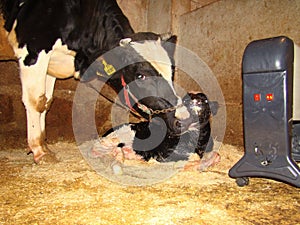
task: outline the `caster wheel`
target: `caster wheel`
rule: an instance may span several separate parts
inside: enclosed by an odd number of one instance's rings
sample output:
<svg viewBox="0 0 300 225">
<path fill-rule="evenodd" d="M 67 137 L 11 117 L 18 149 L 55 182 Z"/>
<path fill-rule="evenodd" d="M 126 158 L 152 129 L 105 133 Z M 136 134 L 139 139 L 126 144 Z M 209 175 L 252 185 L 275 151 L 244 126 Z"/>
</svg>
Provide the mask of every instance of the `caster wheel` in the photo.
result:
<svg viewBox="0 0 300 225">
<path fill-rule="evenodd" d="M 239 177 L 241 178 L 236 178 L 236 182 L 239 187 L 241 187 L 245 186 L 249 184 L 249 178 L 247 177 Z"/>
</svg>

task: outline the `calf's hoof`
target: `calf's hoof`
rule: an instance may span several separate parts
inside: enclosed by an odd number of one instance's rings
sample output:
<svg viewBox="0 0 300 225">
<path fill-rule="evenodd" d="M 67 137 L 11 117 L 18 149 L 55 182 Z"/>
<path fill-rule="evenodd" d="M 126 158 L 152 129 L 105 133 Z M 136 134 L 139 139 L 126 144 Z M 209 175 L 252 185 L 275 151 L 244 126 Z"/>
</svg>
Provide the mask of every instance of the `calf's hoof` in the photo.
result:
<svg viewBox="0 0 300 225">
<path fill-rule="evenodd" d="M 220 156 L 218 152 L 214 151 L 207 153 L 206 152 L 201 160 L 200 160 L 189 162 L 184 166 L 184 170 L 187 171 L 191 170 L 198 171 L 203 171 L 209 167 L 211 167 L 215 165 L 220 162 L 221 157 Z"/>
<path fill-rule="evenodd" d="M 204 154 L 203 158 L 200 160 L 200 164 L 198 170 L 202 171 L 209 167 L 211 167 L 219 163 L 221 159 L 221 157 L 219 153 L 215 151 L 211 151 L 211 152 Z"/>
</svg>

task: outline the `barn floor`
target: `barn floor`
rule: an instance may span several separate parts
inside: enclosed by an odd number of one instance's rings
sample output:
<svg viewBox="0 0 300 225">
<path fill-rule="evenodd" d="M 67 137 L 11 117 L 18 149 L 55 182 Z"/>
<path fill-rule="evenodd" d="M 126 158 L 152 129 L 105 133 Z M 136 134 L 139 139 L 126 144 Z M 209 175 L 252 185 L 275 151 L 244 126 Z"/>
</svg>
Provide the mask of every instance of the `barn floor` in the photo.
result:
<svg viewBox="0 0 300 225">
<path fill-rule="evenodd" d="M 286 184 L 266 179 L 251 178 L 249 186 L 241 188 L 236 185 L 234 180 L 228 177 L 227 172 L 242 155 L 242 150 L 228 145 L 221 146 L 220 153 L 222 158 L 220 163 L 204 172 L 180 172 L 160 183 L 149 186 L 126 186 L 110 181 L 96 173 L 86 162 L 74 143 L 59 142 L 49 146 L 60 159 L 59 163 L 35 165 L 32 161 L 32 156 L 27 156 L 24 148 L 5 148 L 1 144 L 0 155 L 0 197 L 1 201 L 0 212 L 0 224 L 130 224 L 163 224 L 231 224 L 299 224 L 300 200 L 299 189 Z"/>
</svg>

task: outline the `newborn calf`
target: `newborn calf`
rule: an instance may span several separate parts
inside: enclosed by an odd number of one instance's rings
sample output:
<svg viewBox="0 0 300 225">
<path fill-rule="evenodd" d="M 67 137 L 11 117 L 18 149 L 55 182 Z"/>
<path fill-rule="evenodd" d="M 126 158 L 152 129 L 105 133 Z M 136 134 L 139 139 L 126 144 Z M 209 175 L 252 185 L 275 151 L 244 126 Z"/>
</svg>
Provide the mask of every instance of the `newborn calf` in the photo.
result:
<svg viewBox="0 0 300 225">
<path fill-rule="evenodd" d="M 135 136 L 132 147 L 136 153 L 140 155 L 146 160 L 153 158 L 161 162 L 187 160 L 192 153 L 197 153 L 201 159 L 204 153 L 212 150 L 213 146 L 213 140 L 211 137 L 211 132 L 210 119 L 212 111 L 210 105 L 215 109 L 217 108 L 217 102 L 209 102 L 205 94 L 201 93 L 188 93 L 183 99 L 183 103 L 187 108 L 191 115 L 193 123 L 190 126 L 188 130 L 180 135 L 175 136 L 167 132 L 164 137 L 160 136 L 166 131 L 162 128 L 164 121 L 156 119 L 151 122 L 147 122 L 135 124 L 131 124 L 131 128 L 135 131 Z M 148 149 L 147 143 L 153 143 L 153 141 L 157 141 L 158 145 L 152 149 Z M 150 137 L 151 133 L 153 140 L 145 141 L 140 141 Z"/>
<path fill-rule="evenodd" d="M 213 140 L 211 136 L 211 129 L 210 122 L 211 114 L 215 115 L 218 108 L 218 102 L 209 102 L 205 94 L 201 93 L 188 93 L 183 99 L 183 103 L 189 111 L 193 122 L 190 126 L 189 129 L 180 135 L 174 135 L 168 131 L 164 121 L 159 117 L 153 118 L 151 122 L 146 122 L 125 124 L 113 129 L 109 130 L 100 141 L 101 147 L 109 147 L 116 146 L 114 150 L 116 155 L 121 151 L 123 157 L 127 159 L 143 159 L 147 161 L 152 158 L 160 162 L 168 162 L 173 161 L 188 160 L 191 154 L 197 153 L 201 159 L 204 154 L 212 151 L 213 147 Z"/>
</svg>

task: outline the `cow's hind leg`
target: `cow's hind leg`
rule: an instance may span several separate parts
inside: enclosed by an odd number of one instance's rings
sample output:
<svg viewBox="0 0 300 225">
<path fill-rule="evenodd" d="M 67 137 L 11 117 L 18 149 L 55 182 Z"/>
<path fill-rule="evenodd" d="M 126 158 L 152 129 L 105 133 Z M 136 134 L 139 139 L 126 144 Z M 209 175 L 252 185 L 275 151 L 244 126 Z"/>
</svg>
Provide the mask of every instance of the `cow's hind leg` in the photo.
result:
<svg viewBox="0 0 300 225">
<path fill-rule="evenodd" d="M 43 51 L 39 54 L 37 62 L 33 65 L 29 66 L 24 65 L 22 57 L 20 60 L 20 74 L 22 86 L 22 100 L 24 104 L 26 109 L 27 119 L 27 129 L 28 145 L 31 152 L 33 153 L 35 162 L 38 163 L 42 158 L 46 160 L 55 160 L 55 156 L 46 148 L 45 141 L 45 116 L 49 100 L 46 95 L 47 71 L 50 56 Z M 54 79 L 52 87 L 55 81 Z"/>
</svg>

